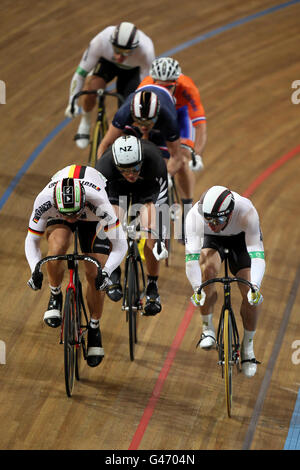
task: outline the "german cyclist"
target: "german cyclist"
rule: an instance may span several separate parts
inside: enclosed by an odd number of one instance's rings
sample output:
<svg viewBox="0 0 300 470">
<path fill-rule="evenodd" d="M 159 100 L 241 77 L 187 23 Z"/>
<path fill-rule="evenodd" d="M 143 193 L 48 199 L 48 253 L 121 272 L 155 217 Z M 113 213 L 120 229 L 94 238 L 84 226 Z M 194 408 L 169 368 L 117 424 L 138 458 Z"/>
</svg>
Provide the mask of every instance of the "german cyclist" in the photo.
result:
<svg viewBox="0 0 300 470">
<path fill-rule="evenodd" d="M 175 103 L 180 130 L 180 140 L 182 144 L 189 147 L 182 147 L 182 151 L 184 156 L 184 172 L 189 183 L 184 183 L 182 188 L 178 177 L 178 184 L 182 194 L 182 202 L 184 210 L 183 217 L 187 214 L 188 210 L 192 207 L 193 201 L 195 182 L 195 176 L 193 172 L 201 171 L 204 167 L 203 163 L 202 156 L 207 140 L 207 128 L 205 111 L 201 99 L 199 91 L 193 80 L 188 76 L 183 74 L 178 61 L 170 57 L 155 58 L 151 65 L 150 74 L 140 83 L 139 88 L 146 86 L 155 84 L 167 88 L 173 95 L 175 99 Z M 195 162 L 192 162 L 189 148 L 195 150 Z"/>
<path fill-rule="evenodd" d="M 213 321 L 213 313 L 217 298 L 217 293 L 214 284 L 207 286 L 198 296 L 197 291 L 201 283 L 217 276 L 224 258 L 224 248 L 230 249 L 229 266 L 233 275 L 247 280 L 256 286 L 256 292 L 253 297 L 251 290 L 243 284 L 238 284 L 242 299 L 240 310 L 244 331 L 241 350 L 242 370 L 246 376 L 251 377 L 256 374 L 257 366 L 253 342 L 263 297 L 260 290 L 265 270 L 264 248 L 258 213 L 250 200 L 222 186 L 212 186 L 189 211 L 186 220 L 186 275 L 193 288 L 194 293 L 191 299 L 194 305 L 200 307 L 203 331 L 198 346 L 204 349 L 210 349 L 215 346 L 216 336 Z"/>
<path fill-rule="evenodd" d="M 87 302 L 90 313 L 90 319 L 88 331 L 88 353 L 87 362 L 89 366 L 96 367 L 104 357 L 99 322 L 103 309 L 105 291 L 111 283 L 109 276 L 123 260 L 127 250 L 126 236 L 108 199 L 105 188 L 106 180 L 96 169 L 86 166 L 70 165 L 56 173 L 51 180 L 35 199 L 29 223 L 28 233 L 25 242 L 25 252 L 32 274 L 28 284 L 34 291 L 42 288 L 43 273 L 36 274 L 34 270 L 37 262 L 42 258 L 40 247 L 42 235 L 46 233 L 48 245 L 48 256 L 55 255 L 65 255 L 71 243 L 72 234 L 77 224 L 80 244 L 82 252 L 98 259 L 101 264 L 103 271 L 102 281 L 100 285 L 96 285 L 97 273 L 95 265 L 85 262 L 85 268 L 87 283 Z M 47 271 L 50 290 L 50 298 L 47 310 L 44 315 L 44 321 L 49 326 L 55 328 L 61 324 L 62 300 L 62 293 L 61 286 L 64 274 L 64 261 L 52 261 L 47 264 Z M 102 238 L 97 236 L 102 229 L 111 242 L 112 248 L 108 256 L 108 250 L 104 254 Z"/>
<path fill-rule="evenodd" d="M 132 203 L 135 208 L 135 212 L 139 212 L 142 226 L 158 231 L 156 208 L 167 202 L 168 183 L 166 166 L 161 153 L 157 146 L 146 140 L 140 140 L 133 136 L 120 136 L 97 162 L 96 167 L 107 179 L 107 192 L 109 199 L 115 210 L 119 220 L 123 220 L 124 213 L 127 212 L 130 195 L 132 195 Z M 168 254 L 164 242 L 161 242 L 161 250 L 159 254 L 157 241 L 153 236 L 149 236 L 145 241 L 144 252 L 148 274 L 144 315 L 155 315 L 161 311 L 161 303 L 158 290 L 159 260 L 166 258 Z M 108 291 L 108 295 L 112 300 L 117 301 L 122 297 L 122 289 L 120 281 L 121 271 L 119 266 L 111 276 L 112 284 Z"/>
<path fill-rule="evenodd" d="M 71 118 L 78 115 L 80 111 L 79 107 L 76 103 L 73 116 L 71 112 L 71 104 L 73 96 L 84 88 L 86 90 L 105 89 L 107 84 L 117 77 L 116 86 L 116 91 L 125 98 L 136 89 L 141 80 L 147 75 L 152 62 L 155 57 L 154 45 L 150 38 L 133 24 L 128 22 L 122 22 L 116 26 L 108 26 L 94 37 L 85 51 L 71 81 L 69 97 L 69 102 L 65 112 L 66 116 Z M 96 103 L 96 95 L 84 95 L 82 98 L 82 115 L 75 139 L 77 146 L 82 149 L 88 147 L 91 123 L 92 111 Z"/>
</svg>

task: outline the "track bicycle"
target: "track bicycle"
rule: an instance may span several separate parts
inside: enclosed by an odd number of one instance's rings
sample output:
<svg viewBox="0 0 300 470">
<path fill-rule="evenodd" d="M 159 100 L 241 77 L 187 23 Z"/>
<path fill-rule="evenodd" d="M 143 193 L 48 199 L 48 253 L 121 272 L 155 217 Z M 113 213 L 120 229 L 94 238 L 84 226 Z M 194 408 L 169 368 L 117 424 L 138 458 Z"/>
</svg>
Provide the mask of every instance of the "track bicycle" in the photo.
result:
<svg viewBox="0 0 300 470">
<path fill-rule="evenodd" d="M 224 248 L 225 259 L 224 257 L 224 277 L 211 279 L 201 284 L 197 292 L 199 296 L 203 288 L 208 285 L 214 283 L 223 283 L 224 301 L 220 316 L 217 333 L 216 346 L 218 353 L 218 365 L 220 365 L 225 384 L 225 394 L 227 411 L 228 417 L 231 417 L 232 404 L 233 388 L 232 382 L 233 378 L 233 367 L 236 366 L 238 372 L 241 372 L 240 343 L 239 335 L 234 313 L 231 304 L 231 283 L 236 282 L 245 284 L 251 289 L 252 293 L 255 293 L 255 288 L 250 282 L 242 278 L 228 276 L 228 260 L 229 250 Z"/>
<path fill-rule="evenodd" d="M 105 99 L 106 96 L 110 96 L 114 97 L 118 99 L 120 103 L 124 103 L 124 97 L 118 93 L 109 91 L 102 89 L 96 90 L 87 90 L 81 91 L 74 95 L 71 104 L 71 112 L 73 115 L 75 106 L 75 102 L 80 96 L 85 95 L 97 95 L 98 104 L 97 117 L 95 125 L 92 134 L 92 138 L 90 142 L 90 149 L 88 163 L 90 166 L 95 167 L 97 159 L 97 151 L 100 143 L 107 131 L 108 127 L 108 121 L 106 112 Z"/>
<path fill-rule="evenodd" d="M 64 344 L 64 370 L 66 393 L 70 398 L 73 392 L 75 379 L 80 380 L 80 370 L 81 354 L 86 361 L 87 357 L 87 341 L 86 337 L 88 329 L 89 322 L 82 291 L 82 286 L 79 274 L 79 270 L 78 261 L 87 261 L 96 265 L 97 269 L 97 276 L 99 283 L 102 278 L 102 272 L 100 263 L 94 257 L 78 254 L 78 228 L 76 227 L 74 234 L 74 250 L 72 254 L 48 256 L 42 259 L 36 264 L 35 271 L 40 272 L 43 265 L 50 261 L 67 261 L 69 273 L 69 282 L 66 289 L 61 328 L 60 333 L 60 344 Z"/>
<path fill-rule="evenodd" d="M 139 313 L 143 315 L 143 299 L 146 293 L 146 282 L 143 264 L 137 241 L 141 239 L 146 234 L 150 234 L 157 239 L 158 247 L 158 254 L 161 250 L 161 241 L 158 237 L 157 232 L 152 229 L 145 228 L 140 226 L 136 219 L 127 224 L 123 224 L 124 229 L 127 234 L 128 249 L 125 262 L 124 280 L 122 310 L 126 312 L 126 321 L 128 322 L 129 334 L 129 348 L 130 360 L 134 361 L 135 346 L 138 341 L 138 336 L 137 334 Z"/>
</svg>

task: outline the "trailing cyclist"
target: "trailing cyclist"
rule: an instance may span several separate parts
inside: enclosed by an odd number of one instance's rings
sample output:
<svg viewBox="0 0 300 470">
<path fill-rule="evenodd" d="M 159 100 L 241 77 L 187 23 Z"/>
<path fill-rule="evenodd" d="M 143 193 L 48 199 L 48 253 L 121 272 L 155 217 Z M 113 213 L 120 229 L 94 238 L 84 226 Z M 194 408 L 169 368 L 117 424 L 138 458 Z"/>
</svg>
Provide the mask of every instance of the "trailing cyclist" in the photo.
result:
<svg viewBox="0 0 300 470">
<path fill-rule="evenodd" d="M 168 172 L 172 175 L 180 171 L 183 164 L 183 158 L 180 145 L 180 137 L 176 111 L 173 98 L 169 91 L 162 87 L 154 86 L 147 90 L 141 89 L 129 95 L 123 105 L 119 108 L 114 117 L 105 136 L 99 146 L 98 151 L 98 158 L 100 158 L 106 149 L 119 137 L 126 134 L 137 134 L 136 129 L 141 132 L 135 137 L 140 137 L 151 141 L 156 144 L 163 140 L 169 151 L 167 167 Z"/>
<path fill-rule="evenodd" d="M 183 145 L 182 150 L 184 157 L 184 171 L 185 179 L 180 178 L 180 172 L 178 175 L 178 185 L 181 190 L 181 197 L 184 210 L 183 217 L 187 214 L 188 210 L 192 207 L 194 194 L 195 180 L 194 172 L 201 171 L 203 167 L 202 155 L 204 150 L 207 138 L 207 128 L 205 112 L 201 99 L 199 91 L 193 80 L 188 76 L 183 74 L 178 61 L 170 57 L 162 57 L 154 60 L 151 65 L 150 74 L 140 83 L 139 88 L 155 84 L 167 88 L 173 95 L 175 99 L 175 104 L 180 131 L 180 140 Z M 189 149 L 194 149 L 195 153 L 195 163 L 191 159 L 191 153 Z"/>
<path fill-rule="evenodd" d="M 229 249 L 229 266 L 233 275 L 249 281 L 257 287 L 254 297 L 250 289 L 243 284 L 238 284 L 242 297 L 240 312 L 244 329 L 244 335 L 241 348 L 242 370 L 246 376 L 251 377 L 256 374 L 257 366 L 253 343 L 255 332 L 263 298 L 260 289 L 265 270 L 264 248 L 258 213 L 250 200 L 222 186 L 213 186 L 201 196 L 200 200 L 195 204 L 189 212 L 186 219 L 186 275 L 193 288 L 194 293 L 191 299 L 194 305 L 200 307 L 203 331 L 198 346 L 203 349 L 210 349 L 215 346 L 216 336 L 213 321 L 213 313 L 217 298 L 217 293 L 214 285 L 208 285 L 198 296 L 197 291 L 201 283 L 217 276 L 224 258 L 224 248 Z"/>
<path fill-rule="evenodd" d="M 131 202 L 139 212 L 142 226 L 158 231 L 157 226 L 157 217 L 156 208 L 167 202 L 168 183 L 166 166 L 160 151 L 157 146 L 146 140 L 140 140 L 133 136 L 120 136 L 97 162 L 96 167 L 107 179 L 107 191 L 109 199 L 114 208 L 119 219 L 122 220 L 131 196 Z M 148 237 L 144 247 L 144 252 L 148 274 L 148 281 L 146 293 L 146 303 L 144 309 L 144 315 L 155 315 L 161 311 L 161 303 L 157 285 L 159 274 L 159 260 L 167 257 L 168 253 L 163 242 L 161 242 L 161 253 L 158 253 L 158 242 L 152 237 Z M 118 267 L 111 277 L 113 284 L 109 289 L 107 293 L 112 300 L 117 301 L 122 298 L 122 288 L 120 282 L 121 271 Z"/>
<path fill-rule="evenodd" d="M 108 26 L 94 37 L 85 51 L 79 64 L 73 76 L 70 87 L 69 103 L 64 114 L 71 118 L 78 115 L 80 111 L 79 107 L 76 103 L 74 114 L 71 113 L 71 104 L 73 96 L 84 88 L 85 90 L 105 89 L 107 84 L 117 77 L 116 86 L 116 91 L 125 98 L 136 89 L 141 80 L 147 75 L 152 62 L 155 57 L 154 45 L 150 38 L 133 24 L 128 22 L 122 22 L 116 26 Z M 92 111 L 96 103 L 96 95 L 84 95 L 82 103 L 82 116 L 75 139 L 77 146 L 82 149 L 86 148 L 89 143 L 89 136 L 90 132 Z"/>
<path fill-rule="evenodd" d="M 33 290 L 41 289 L 43 277 L 41 272 L 36 274 L 34 269 L 41 256 L 40 244 L 42 235 L 46 233 L 48 245 L 48 256 L 66 254 L 72 240 L 72 234 L 77 224 L 80 244 L 83 253 L 95 257 L 102 265 L 102 281 L 99 286 L 96 281 L 97 273 L 96 265 L 86 262 L 85 267 L 87 282 L 87 301 L 90 314 L 90 321 L 88 331 L 88 365 L 92 367 L 97 366 L 103 358 L 104 352 L 102 345 L 99 322 L 103 309 L 105 292 L 111 283 L 109 275 L 120 265 L 127 251 L 126 236 L 108 199 L 105 188 L 106 180 L 96 169 L 86 166 L 70 165 L 56 173 L 48 184 L 36 197 L 29 223 L 28 233 L 25 242 L 25 252 L 32 274 L 28 284 Z M 64 274 L 64 265 L 62 261 L 52 261 L 47 264 L 48 279 L 51 293 L 48 308 L 44 315 L 44 320 L 47 325 L 54 328 L 60 326 L 62 317 L 62 295 L 61 286 Z M 111 252 L 103 250 L 103 232 L 109 239 L 112 246 Z"/>
</svg>

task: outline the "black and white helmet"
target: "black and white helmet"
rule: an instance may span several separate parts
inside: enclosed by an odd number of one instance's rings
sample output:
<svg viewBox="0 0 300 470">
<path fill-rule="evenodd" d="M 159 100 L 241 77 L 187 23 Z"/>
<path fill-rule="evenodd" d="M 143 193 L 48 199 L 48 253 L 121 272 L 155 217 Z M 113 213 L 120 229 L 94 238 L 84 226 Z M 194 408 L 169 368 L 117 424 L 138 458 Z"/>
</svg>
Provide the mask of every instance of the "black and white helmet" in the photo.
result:
<svg viewBox="0 0 300 470">
<path fill-rule="evenodd" d="M 223 186 L 212 186 L 206 193 L 203 200 L 202 210 L 205 218 L 212 217 L 216 217 L 227 216 L 233 211 L 235 202 L 234 197 L 231 191 L 227 188 Z"/>
<path fill-rule="evenodd" d="M 124 168 L 129 168 L 141 164 L 143 157 L 142 153 L 140 140 L 133 136 L 130 135 L 126 136 L 121 136 L 115 140 L 112 146 L 112 151 L 114 162 L 117 167 Z"/>
<path fill-rule="evenodd" d="M 138 30 L 134 24 L 127 22 L 122 22 L 116 26 L 114 31 L 111 37 L 111 42 L 113 46 L 120 49 L 129 50 L 137 48 L 139 45 L 139 35 Z"/>
<path fill-rule="evenodd" d="M 181 73 L 181 68 L 177 60 L 169 57 L 161 57 L 163 58 L 158 58 L 153 61 L 151 66 L 150 73 L 151 77 L 155 80 L 168 81 L 174 81 L 178 79 Z"/>
<path fill-rule="evenodd" d="M 154 92 L 142 90 L 136 92 L 133 97 L 131 103 L 131 112 L 133 120 L 144 121 L 149 121 L 153 120 L 153 121 L 157 119 L 159 113 L 160 105 L 158 97 Z"/>
</svg>

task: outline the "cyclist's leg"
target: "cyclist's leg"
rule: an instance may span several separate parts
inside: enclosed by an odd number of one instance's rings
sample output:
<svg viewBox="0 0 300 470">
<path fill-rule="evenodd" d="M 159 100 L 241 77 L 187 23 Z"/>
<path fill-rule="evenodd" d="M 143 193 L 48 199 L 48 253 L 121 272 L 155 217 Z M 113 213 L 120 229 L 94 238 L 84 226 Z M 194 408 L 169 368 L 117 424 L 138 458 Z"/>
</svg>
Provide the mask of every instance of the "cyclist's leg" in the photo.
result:
<svg viewBox="0 0 300 470">
<path fill-rule="evenodd" d="M 51 292 L 47 310 L 44 314 L 44 320 L 47 325 L 54 328 L 58 327 L 61 323 L 62 303 L 63 299 L 61 290 L 61 286 L 64 274 L 64 263 L 60 261 L 52 261 L 47 264 L 47 271 L 49 286 Z M 46 236 L 48 244 L 48 249 L 47 256 L 58 255 L 64 255 L 67 251 L 70 245 L 72 235 L 72 231 L 68 223 L 63 224 L 58 220 L 52 219 L 49 223 L 46 232 Z"/>
<path fill-rule="evenodd" d="M 153 316 L 160 312 L 162 307 L 158 290 L 158 281 L 160 268 L 159 261 L 157 261 L 153 254 L 153 249 L 156 241 L 150 233 L 145 241 L 144 252 L 148 276 L 147 276 L 146 301 L 144 312 L 147 315 Z M 156 224 L 156 210 L 154 205 L 152 202 L 143 205 L 140 212 L 141 221 L 141 225 L 157 231 Z"/>
<path fill-rule="evenodd" d="M 85 271 L 87 282 L 86 298 L 90 315 L 90 319 L 88 331 L 88 339 L 87 362 L 89 366 L 94 367 L 98 366 L 104 357 L 104 349 L 102 346 L 102 342 L 100 326 L 100 321 L 103 311 L 105 292 L 96 290 L 95 281 L 97 274 L 97 268 L 93 263 L 85 262 Z M 97 222 L 78 222 L 78 234 L 82 252 L 97 259 L 100 263 L 103 267 L 107 259 L 110 248 L 108 243 L 104 240 L 96 236 Z"/>
<path fill-rule="evenodd" d="M 81 100 L 82 108 L 82 114 L 79 126 L 75 137 L 76 145 L 80 148 L 84 149 L 88 146 L 90 139 L 90 133 L 92 114 L 93 109 L 96 103 L 97 98 L 96 95 L 83 95 Z M 93 90 L 101 88 L 106 88 L 107 83 L 114 78 L 116 71 L 115 65 L 106 60 L 101 58 L 92 73 L 87 76 L 83 90 Z"/>
<path fill-rule="evenodd" d="M 239 289 L 242 297 L 240 312 L 244 329 L 244 334 L 242 342 L 241 354 L 242 360 L 242 370 L 246 376 L 251 377 L 256 373 L 257 367 L 254 351 L 254 337 L 256 330 L 257 322 L 261 307 L 262 306 L 253 306 L 249 304 L 247 297 L 249 287 L 243 284 L 238 284 Z M 231 238 L 231 248 L 229 262 L 230 269 L 234 276 L 240 277 L 248 281 L 251 281 L 251 260 L 249 256 L 245 242 L 245 235 L 243 234 Z"/>
<path fill-rule="evenodd" d="M 121 67 L 118 71 L 116 85 L 116 91 L 126 99 L 128 95 L 136 90 L 140 82 L 140 70 L 139 66 L 129 70 L 121 69 Z M 120 107 L 122 103 L 118 101 L 118 106 Z"/>
<path fill-rule="evenodd" d="M 257 372 L 257 364 L 254 351 L 254 339 L 258 319 L 261 309 L 261 305 L 250 305 L 247 298 L 247 294 L 249 290 L 249 287 L 239 283 L 239 287 L 242 297 L 242 301 L 240 309 L 244 331 L 241 350 L 242 370 L 246 376 L 251 377 Z M 251 277 L 250 268 L 239 269 L 235 276 L 251 281 Z"/>
<path fill-rule="evenodd" d="M 216 340 L 215 330 L 213 322 L 213 315 L 214 309 L 217 299 L 217 293 L 215 285 L 211 284 L 205 288 L 206 298 L 204 305 L 200 307 L 200 310 L 202 322 L 202 334 L 198 345 L 203 349 L 211 349 L 215 344 L 215 338 Z M 200 264 L 203 278 L 202 281 L 204 282 L 217 276 L 219 271 L 220 271 L 222 260 L 221 256 L 217 249 L 209 247 L 209 241 L 206 242 L 207 247 L 202 249 L 200 257 Z"/>
<path fill-rule="evenodd" d="M 117 302 L 121 300 L 123 296 L 123 294 L 121 282 L 121 268 L 119 265 L 111 274 L 110 278 L 112 282 L 112 284 L 109 288 L 107 292 L 108 297 L 109 297 L 112 301 Z M 121 222 L 123 220 L 125 209 L 116 204 L 118 198 L 117 196 L 114 198 L 109 198 L 111 203 L 118 218 Z"/>
</svg>

